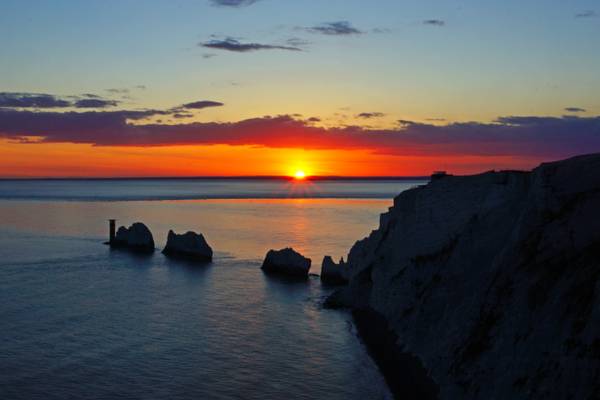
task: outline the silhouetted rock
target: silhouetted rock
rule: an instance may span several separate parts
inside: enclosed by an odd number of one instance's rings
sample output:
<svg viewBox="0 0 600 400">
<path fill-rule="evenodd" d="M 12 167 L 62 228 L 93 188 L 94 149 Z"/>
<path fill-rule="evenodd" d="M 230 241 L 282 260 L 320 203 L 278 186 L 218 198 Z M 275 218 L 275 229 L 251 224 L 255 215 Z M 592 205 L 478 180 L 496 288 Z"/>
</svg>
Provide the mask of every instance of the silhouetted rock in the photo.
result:
<svg viewBox="0 0 600 400">
<path fill-rule="evenodd" d="M 175 234 L 171 229 L 168 234 L 167 243 L 162 253 L 169 256 L 184 258 L 206 262 L 212 261 L 213 251 L 206 241 L 203 235 L 190 231 L 183 234 Z"/>
<path fill-rule="evenodd" d="M 346 284 L 347 280 L 343 274 L 343 269 L 345 268 L 345 264 L 342 257 L 339 264 L 336 264 L 330 256 L 325 256 L 322 262 L 321 273 L 320 277 L 322 282 L 328 284 L 335 285 L 339 285 Z"/>
<path fill-rule="evenodd" d="M 111 247 L 126 248 L 134 251 L 143 252 L 152 252 L 155 248 L 153 237 L 149 229 L 142 223 L 138 222 L 133 224 L 128 229 L 123 226 L 119 227 L 114 240 L 110 243 Z"/>
<path fill-rule="evenodd" d="M 291 277 L 307 278 L 311 263 L 310 259 L 302 256 L 291 248 L 287 248 L 280 250 L 270 250 L 267 254 L 263 263 L 262 268 L 266 273 L 271 273 L 283 275 Z"/>
<path fill-rule="evenodd" d="M 405 191 L 395 198 L 393 207 L 380 217 L 380 227 L 351 248 L 347 263 L 349 283 L 334 294 L 325 304 L 335 307 L 345 306 L 365 317 L 356 320 L 360 331 L 371 330 L 372 321 L 378 321 L 378 333 L 366 338 L 390 383 L 401 382 L 411 365 L 421 364 L 423 368 L 412 368 L 416 380 L 425 385 L 415 397 L 450 399 L 580 399 L 597 398 L 600 391 L 600 227 L 600 154 L 543 164 L 531 172 L 502 171 L 470 176 L 447 176 L 420 187 Z M 392 354 L 395 366 L 389 366 Z"/>
</svg>

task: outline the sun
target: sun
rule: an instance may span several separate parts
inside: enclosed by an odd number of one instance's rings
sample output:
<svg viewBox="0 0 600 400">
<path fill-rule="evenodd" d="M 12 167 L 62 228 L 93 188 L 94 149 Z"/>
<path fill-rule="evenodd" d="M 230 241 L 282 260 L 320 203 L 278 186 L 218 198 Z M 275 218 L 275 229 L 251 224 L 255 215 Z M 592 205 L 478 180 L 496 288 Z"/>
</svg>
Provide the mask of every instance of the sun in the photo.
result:
<svg viewBox="0 0 600 400">
<path fill-rule="evenodd" d="M 302 170 L 297 170 L 294 174 L 294 179 L 301 180 L 305 179 L 306 177 L 306 173 Z"/>
</svg>

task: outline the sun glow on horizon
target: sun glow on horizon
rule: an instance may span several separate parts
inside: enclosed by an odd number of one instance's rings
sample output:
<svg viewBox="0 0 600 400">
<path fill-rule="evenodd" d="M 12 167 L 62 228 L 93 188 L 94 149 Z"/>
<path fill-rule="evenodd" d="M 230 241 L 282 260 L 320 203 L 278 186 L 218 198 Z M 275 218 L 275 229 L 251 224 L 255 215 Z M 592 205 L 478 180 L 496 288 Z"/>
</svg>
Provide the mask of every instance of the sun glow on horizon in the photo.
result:
<svg viewBox="0 0 600 400">
<path fill-rule="evenodd" d="M 306 178 L 307 175 L 306 174 L 303 170 L 297 170 L 296 172 L 295 170 L 294 176 L 293 174 L 294 179 L 298 180 L 302 180 Z"/>
</svg>

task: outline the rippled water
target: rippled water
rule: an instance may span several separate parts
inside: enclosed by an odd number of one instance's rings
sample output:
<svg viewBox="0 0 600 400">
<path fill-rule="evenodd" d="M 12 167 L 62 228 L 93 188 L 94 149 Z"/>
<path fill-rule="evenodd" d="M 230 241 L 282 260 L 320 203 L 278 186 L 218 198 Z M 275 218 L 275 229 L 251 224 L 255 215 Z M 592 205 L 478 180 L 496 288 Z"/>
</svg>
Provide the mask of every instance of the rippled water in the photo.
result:
<svg viewBox="0 0 600 400">
<path fill-rule="evenodd" d="M 321 309 L 322 299 L 332 290 L 322 286 L 317 278 L 296 284 L 263 275 L 259 267 L 266 250 L 291 245 L 313 258 L 313 272 L 318 272 L 321 259 L 326 253 L 340 258 L 355 241 L 377 226 L 378 215 L 391 205 L 391 199 L 369 200 L 247 200 L 89 202 L 0 200 L 0 399 L 128 398 L 301 399 L 378 399 L 391 397 L 382 377 L 355 333 L 350 314 Z M 164 245 L 167 229 L 202 231 L 217 253 L 213 264 L 202 266 L 167 259 L 159 253 L 144 257 L 110 249 L 100 243 L 107 238 L 107 218 L 116 218 L 125 225 L 141 219 L 151 228 L 158 248 Z"/>
<path fill-rule="evenodd" d="M 39 199 L 101 201 L 144 200 L 224 199 L 271 198 L 391 198 L 402 190 L 423 183 L 423 180 L 406 178 L 402 179 L 379 179 L 375 180 L 355 179 L 318 179 L 301 181 L 285 179 L 224 179 L 190 178 L 188 179 L 116 179 L 16 180 L 0 180 L 0 199 Z"/>
</svg>

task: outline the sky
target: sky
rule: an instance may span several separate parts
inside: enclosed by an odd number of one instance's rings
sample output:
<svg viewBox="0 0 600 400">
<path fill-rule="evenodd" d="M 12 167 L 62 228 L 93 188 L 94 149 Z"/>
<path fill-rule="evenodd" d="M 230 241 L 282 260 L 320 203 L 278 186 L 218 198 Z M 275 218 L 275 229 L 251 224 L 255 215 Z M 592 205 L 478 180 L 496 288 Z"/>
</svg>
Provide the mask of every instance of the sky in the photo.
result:
<svg viewBox="0 0 600 400">
<path fill-rule="evenodd" d="M 547 1 L 309 0 L 183 0 L 23 1 L 3 0 L 0 4 L 0 177 L 289 175 L 300 169 L 311 175 L 381 176 L 424 175 L 441 169 L 463 174 L 492 169 L 527 169 L 542 162 L 600 150 L 600 5 L 597 0 Z"/>
</svg>

